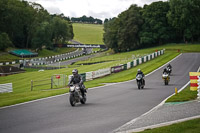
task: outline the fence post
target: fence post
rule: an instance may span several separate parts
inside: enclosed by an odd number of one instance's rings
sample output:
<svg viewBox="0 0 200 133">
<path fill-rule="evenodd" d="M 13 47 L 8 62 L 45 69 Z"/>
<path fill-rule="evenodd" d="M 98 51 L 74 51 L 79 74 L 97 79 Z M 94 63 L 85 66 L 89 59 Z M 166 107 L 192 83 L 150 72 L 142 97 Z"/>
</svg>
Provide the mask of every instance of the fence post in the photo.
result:
<svg viewBox="0 0 200 133">
<path fill-rule="evenodd" d="M 33 80 L 31 80 L 31 92 L 33 89 Z"/>
<path fill-rule="evenodd" d="M 51 90 L 53 87 L 53 76 L 51 76 Z"/>
</svg>

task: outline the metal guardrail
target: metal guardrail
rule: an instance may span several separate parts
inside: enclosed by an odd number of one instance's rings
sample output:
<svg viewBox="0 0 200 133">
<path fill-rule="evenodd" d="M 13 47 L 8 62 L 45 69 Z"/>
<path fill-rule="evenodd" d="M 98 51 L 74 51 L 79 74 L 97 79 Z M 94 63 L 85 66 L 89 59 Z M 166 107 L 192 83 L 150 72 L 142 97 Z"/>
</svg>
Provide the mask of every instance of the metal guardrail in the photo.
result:
<svg viewBox="0 0 200 133">
<path fill-rule="evenodd" d="M 31 91 L 34 89 L 32 88 L 38 86 L 51 85 L 51 90 L 53 87 L 53 85 L 52 78 L 47 78 L 49 79 L 37 80 L 33 80 L 35 81 L 31 80 Z M 49 81 L 50 79 L 50 83 L 40 83 L 44 81 Z M 37 83 L 35 82 L 39 82 L 39 84 L 34 85 L 34 83 Z"/>
</svg>

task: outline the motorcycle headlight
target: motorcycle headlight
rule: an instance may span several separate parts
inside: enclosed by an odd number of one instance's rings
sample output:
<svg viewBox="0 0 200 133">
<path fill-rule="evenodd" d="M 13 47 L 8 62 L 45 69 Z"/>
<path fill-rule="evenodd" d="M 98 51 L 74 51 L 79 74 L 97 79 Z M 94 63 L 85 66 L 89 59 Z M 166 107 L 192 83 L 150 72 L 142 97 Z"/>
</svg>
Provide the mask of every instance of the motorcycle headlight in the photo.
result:
<svg viewBox="0 0 200 133">
<path fill-rule="evenodd" d="M 70 89 L 71 92 L 75 90 L 75 86 L 71 86 Z"/>
</svg>

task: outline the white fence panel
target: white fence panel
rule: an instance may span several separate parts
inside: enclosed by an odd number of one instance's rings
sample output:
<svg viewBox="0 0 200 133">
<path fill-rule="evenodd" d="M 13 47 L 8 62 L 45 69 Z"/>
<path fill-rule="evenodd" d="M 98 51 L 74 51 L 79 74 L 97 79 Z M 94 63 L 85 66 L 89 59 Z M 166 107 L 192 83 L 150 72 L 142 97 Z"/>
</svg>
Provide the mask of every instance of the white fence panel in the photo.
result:
<svg viewBox="0 0 200 133">
<path fill-rule="evenodd" d="M 151 59 L 151 55 L 148 55 L 148 61 L 152 60 Z"/>
<path fill-rule="evenodd" d="M 148 61 L 147 60 L 147 56 L 144 56 L 144 62 Z"/>
<path fill-rule="evenodd" d="M 94 72 L 86 72 L 86 81 L 92 80 L 93 76 L 92 77 L 93 73 Z"/>
<path fill-rule="evenodd" d="M 134 62 L 134 66 L 137 66 L 137 60 L 132 61 Z"/>
<path fill-rule="evenodd" d="M 128 62 L 127 65 L 127 69 L 130 69 L 131 67 L 131 62 Z"/>
<path fill-rule="evenodd" d="M 142 58 L 139 58 L 139 64 L 143 63 L 142 62 Z"/>
<path fill-rule="evenodd" d="M 0 84 L 0 93 L 13 92 L 12 83 L 8 83 L 6 84 Z"/>
<path fill-rule="evenodd" d="M 152 55 L 152 59 L 154 59 L 154 52 Z"/>
<path fill-rule="evenodd" d="M 111 74 L 111 69 L 109 68 L 105 68 L 107 69 L 102 69 L 95 71 L 92 72 L 92 78 L 97 78 Z"/>
</svg>

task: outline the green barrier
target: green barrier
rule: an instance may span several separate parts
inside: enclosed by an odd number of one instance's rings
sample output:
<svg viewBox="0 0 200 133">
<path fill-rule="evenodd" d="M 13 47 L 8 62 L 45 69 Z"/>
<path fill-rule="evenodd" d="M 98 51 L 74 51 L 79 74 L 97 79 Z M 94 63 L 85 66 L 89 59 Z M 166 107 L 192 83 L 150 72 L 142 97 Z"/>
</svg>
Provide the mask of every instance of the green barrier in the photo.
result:
<svg viewBox="0 0 200 133">
<path fill-rule="evenodd" d="M 144 57 L 142 57 L 142 63 L 144 63 Z"/>
<path fill-rule="evenodd" d="M 83 81 L 86 81 L 86 73 L 79 74 L 82 76 Z"/>
<path fill-rule="evenodd" d="M 127 64 L 124 64 L 124 70 L 127 70 Z"/>
<path fill-rule="evenodd" d="M 131 65 L 131 69 L 134 65 L 134 62 L 132 60 Z"/>
<path fill-rule="evenodd" d="M 136 62 L 137 62 L 136 65 L 139 65 L 139 59 L 137 59 Z"/>
</svg>

